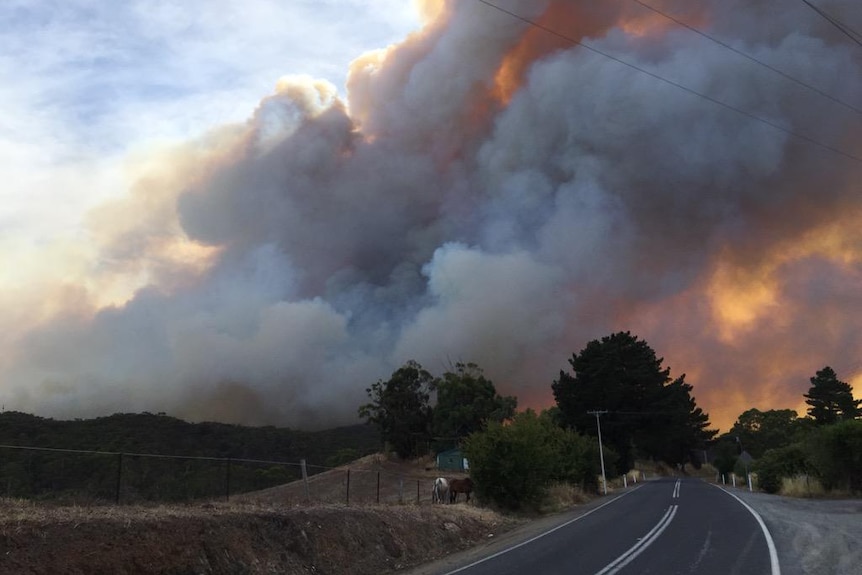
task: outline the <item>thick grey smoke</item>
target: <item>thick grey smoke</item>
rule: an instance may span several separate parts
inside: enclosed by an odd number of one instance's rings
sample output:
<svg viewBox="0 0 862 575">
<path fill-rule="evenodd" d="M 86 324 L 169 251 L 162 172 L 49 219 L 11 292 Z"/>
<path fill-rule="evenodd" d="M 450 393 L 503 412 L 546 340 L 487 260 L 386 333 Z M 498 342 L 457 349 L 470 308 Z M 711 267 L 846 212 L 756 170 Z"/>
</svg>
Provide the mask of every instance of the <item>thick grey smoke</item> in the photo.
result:
<svg viewBox="0 0 862 575">
<path fill-rule="evenodd" d="M 677 375 L 687 371 L 699 402 L 724 426 L 746 407 L 797 407 L 813 372 L 829 363 L 847 380 L 860 375 L 862 287 L 862 163 L 787 133 L 791 131 L 856 157 L 862 156 L 862 120 L 858 115 L 630 2 L 502 2 L 505 7 L 533 20 L 555 12 L 541 23 L 645 70 L 786 129 L 777 129 L 583 48 L 564 43 L 530 51 L 530 42 L 547 42 L 540 31 L 479 2 L 449 1 L 438 19 L 397 47 L 355 61 L 344 103 L 327 83 L 287 77 L 245 125 L 224 128 L 162 160 L 126 199 L 93 215 L 93 228 L 102 245 L 95 267 L 150 278 L 125 305 L 102 308 L 67 294 L 55 315 L 6 344 L 2 393 L 6 407 L 63 416 L 146 410 L 192 418 L 311 427 L 353 422 L 367 386 L 412 358 L 437 373 L 456 360 L 475 361 L 484 368 L 502 391 L 520 396 L 522 405 L 548 406 L 553 378 L 588 340 L 629 329 L 652 345 Z M 693 7 L 687 2 L 656 2 L 656 6 L 847 103 L 862 104 L 862 49 L 802 4 L 712 1 Z M 850 0 L 821 3 L 850 24 L 862 25 L 862 7 Z M 501 96 L 498 71 L 526 55 L 510 98 Z M 187 259 L 166 256 L 178 238 L 207 253 Z"/>
</svg>

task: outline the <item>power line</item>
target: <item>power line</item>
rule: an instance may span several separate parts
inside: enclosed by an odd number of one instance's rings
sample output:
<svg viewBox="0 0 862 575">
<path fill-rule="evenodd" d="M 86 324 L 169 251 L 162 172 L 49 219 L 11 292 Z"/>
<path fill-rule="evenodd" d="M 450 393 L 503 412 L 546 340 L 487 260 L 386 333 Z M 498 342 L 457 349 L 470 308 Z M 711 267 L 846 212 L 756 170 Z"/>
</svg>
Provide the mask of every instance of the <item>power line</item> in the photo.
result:
<svg viewBox="0 0 862 575">
<path fill-rule="evenodd" d="M 807 0 L 802 0 L 802 2 L 808 6 L 857 44 L 862 46 L 862 42 L 858 39 L 862 36 L 857 32 L 845 24 L 842 23 L 818 7 Z"/>
<path fill-rule="evenodd" d="M 492 3 L 487 0 L 478 0 L 479 2 L 519 20 L 573 44 L 580 46 L 586 49 L 686 92 L 741 115 L 771 127 L 786 134 L 862 164 L 862 158 L 850 153 L 821 142 L 810 137 L 782 126 L 776 123 L 741 109 L 652 72 L 568 36 L 541 24 Z"/>
<path fill-rule="evenodd" d="M 782 71 L 706 33 L 671 15 L 640 0 L 630 0 L 633 2 L 642 6 L 711 41 L 771 71 L 840 105 L 861 115 L 862 115 L 862 109 L 856 107 Z"/>
</svg>

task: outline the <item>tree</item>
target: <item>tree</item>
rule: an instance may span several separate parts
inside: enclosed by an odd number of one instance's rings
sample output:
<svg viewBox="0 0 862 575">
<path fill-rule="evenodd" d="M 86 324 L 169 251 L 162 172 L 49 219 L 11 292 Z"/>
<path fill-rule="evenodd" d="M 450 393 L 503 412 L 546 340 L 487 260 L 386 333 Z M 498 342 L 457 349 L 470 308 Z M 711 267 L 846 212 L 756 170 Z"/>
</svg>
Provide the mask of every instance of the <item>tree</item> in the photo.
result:
<svg viewBox="0 0 862 575">
<path fill-rule="evenodd" d="M 663 387 L 663 391 L 659 393 L 652 407 L 657 416 L 649 423 L 654 426 L 654 433 L 642 433 L 643 439 L 634 441 L 638 448 L 656 458 L 671 464 L 684 464 L 690 462 L 699 468 L 702 458 L 693 456 L 696 451 L 703 449 L 708 441 L 716 434 L 717 430 L 709 430 L 709 416 L 699 408 L 691 394 L 692 386 L 685 382 L 685 373 L 680 376 Z"/>
<path fill-rule="evenodd" d="M 805 443 L 810 467 L 819 478 L 826 490 L 843 489 L 856 493 L 862 493 L 862 420 L 845 420 L 834 425 L 819 427 Z"/>
<path fill-rule="evenodd" d="M 513 417 L 518 400 L 511 396 L 502 397 L 498 394 L 492 382 L 485 377 L 481 368 L 472 363 L 456 363 L 453 371 L 448 371 L 436 382 L 437 402 L 433 415 L 433 426 L 435 437 L 456 441 L 484 428 L 489 421 L 502 422 Z"/>
<path fill-rule="evenodd" d="M 400 458 L 407 458 L 423 454 L 427 449 L 431 436 L 432 409 L 429 402 L 435 383 L 433 377 L 416 362 L 411 360 L 394 372 L 388 381 L 380 380 L 365 390 L 372 402 L 359 407 L 359 416 L 378 427 L 383 440 L 389 443 Z"/>
<path fill-rule="evenodd" d="M 584 349 L 569 360 L 574 376 L 562 371 L 552 386 L 562 424 L 584 434 L 597 435 L 596 420 L 591 411 L 607 411 L 601 418 L 602 439 L 620 456 L 618 472 L 625 472 L 632 466 L 636 449 L 647 456 L 663 460 L 671 464 L 684 463 L 690 460 L 691 450 L 702 447 L 716 432 L 707 429 L 708 417 L 696 404 L 690 393 L 692 388 L 682 377 L 672 381 L 669 368 L 662 368 L 663 359 L 659 358 L 646 342 L 627 332 L 620 332 L 588 343 Z"/>
<path fill-rule="evenodd" d="M 771 410 L 763 411 L 753 408 L 742 413 L 732 427 L 728 434 L 736 442 L 741 450 L 745 450 L 755 459 L 759 458 L 768 450 L 787 446 L 794 442 L 802 428 L 797 412 L 791 409 Z"/>
<path fill-rule="evenodd" d="M 855 419 L 862 415 L 861 400 L 855 400 L 852 393 L 852 387 L 845 382 L 839 380 L 832 367 L 826 366 L 810 379 L 811 385 L 808 394 L 804 395 L 806 402 L 810 407 L 806 413 L 815 420 L 818 425 L 828 425 L 842 421 Z"/>
<path fill-rule="evenodd" d="M 738 460 L 739 452 L 738 444 L 729 434 L 725 434 L 713 440 L 712 449 L 714 456 L 712 462 L 717 471 L 723 475 L 730 474 L 734 469 Z"/>
</svg>

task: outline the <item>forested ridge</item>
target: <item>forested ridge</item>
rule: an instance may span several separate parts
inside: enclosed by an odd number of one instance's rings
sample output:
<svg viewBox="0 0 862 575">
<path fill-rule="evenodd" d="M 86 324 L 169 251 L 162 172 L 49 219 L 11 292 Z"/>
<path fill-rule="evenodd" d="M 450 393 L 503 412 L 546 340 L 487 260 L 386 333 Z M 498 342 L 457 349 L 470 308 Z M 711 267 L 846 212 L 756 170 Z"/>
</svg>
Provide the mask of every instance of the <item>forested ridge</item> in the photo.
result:
<svg viewBox="0 0 862 575">
<path fill-rule="evenodd" d="M 190 423 L 167 415 L 146 413 L 136 414 L 122 413 L 91 419 L 57 420 L 19 412 L 9 411 L 0 414 L 0 444 L 83 450 L 258 459 L 297 462 L 303 457 L 311 464 L 324 465 L 341 450 L 351 449 L 362 455 L 376 451 L 380 446 L 379 437 L 374 429 L 362 424 L 311 432 L 273 426 L 255 427 L 213 422 Z"/>
<path fill-rule="evenodd" d="M 101 454 L 83 454 L 0 447 L 0 495 L 29 497 L 85 497 L 103 499 L 185 500 L 267 487 L 299 478 L 299 460 L 306 459 L 311 474 L 380 450 L 380 438 L 375 428 L 361 424 L 311 432 L 271 426 L 255 427 L 211 422 L 191 423 L 163 414 L 117 414 L 92 419 L 58 420 L 12 411 L 0 413 L 0 445 L 124 454 L 121 466 L 116 457 Z M 228 477 L 223 458 L 286 462 L 294 465 L 233 463 Z M 153 454 L 194 458 L 218 458 L 210 460 L 141 457 L 137 454 Z"/>
</svg>

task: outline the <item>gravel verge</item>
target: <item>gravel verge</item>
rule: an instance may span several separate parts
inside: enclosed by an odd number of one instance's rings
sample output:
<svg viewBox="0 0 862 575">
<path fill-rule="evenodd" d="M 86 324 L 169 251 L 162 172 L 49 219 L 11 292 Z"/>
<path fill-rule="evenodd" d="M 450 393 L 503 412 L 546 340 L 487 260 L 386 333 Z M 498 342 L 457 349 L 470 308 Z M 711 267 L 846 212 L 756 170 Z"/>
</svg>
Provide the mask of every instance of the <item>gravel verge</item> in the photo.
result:
<svg viewBox="0 0 862 575">
<path fill-rule="evenodd" d="M 759 513 L 768 527 L 776 546 L 782 575 L 862 575 L 862 499 L 803 499 L 749 492 L 744 490 L 728 490 L 742 499 Z"/>
</svg>

